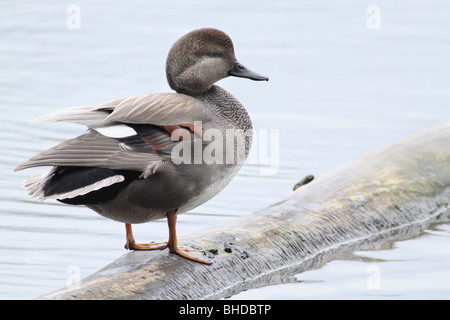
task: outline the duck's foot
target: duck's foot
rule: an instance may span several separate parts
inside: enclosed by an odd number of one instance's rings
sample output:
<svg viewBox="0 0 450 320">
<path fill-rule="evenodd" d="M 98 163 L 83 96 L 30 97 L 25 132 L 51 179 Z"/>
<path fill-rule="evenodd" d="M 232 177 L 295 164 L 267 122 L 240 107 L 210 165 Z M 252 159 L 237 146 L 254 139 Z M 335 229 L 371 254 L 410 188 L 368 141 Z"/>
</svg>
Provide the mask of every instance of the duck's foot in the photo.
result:
<svg viewBox="0 0 450 320">
<path fill-rule="evenodd" d="M 199 258 L 198 258 L 187 253 L 204 253 L 201 251 L 190 249 L 178 248 L 177 244 L 176 227 L 175 229 L 177 215 L 175 210 L 167 212 L 167 217 L 169 228 L 169 238 L 168 242 L 156 243 L 150 243 L 146 244 L 142 243 L 136 243 L 133 236 L 131 224 L 125 224 L 126 228 L 126 241 L 125 248 L 131 250 L 162 250 L 168 248 L 170 253 L 176 254 L 184 258 L 194 261 L 209 265 L 212 263 Z"/>
<path fill-rule="evenodd" d="M 167 242 L 157 243 L 153 243 L 155 242 L 144 244 L 146 243 L 136 243 L 133 235 L 132 228 L 131 224 L 125 224 L 126 230 L 126 241 L 125 246 L 124 244 L 125 249 L 132 250 L 162 250 L 168 247 L 168 243 Z"/>
<path fill-rule="evenodd" d="M 168 245 L 170 253 L 176 254 L 184 258 L 194 261 L 209 265 L 211 264 L 211 262 L 201 259 L 191 255 L 187 254 L 187 252 L 191 252 L 202 253 L 202 252 L 197 250 L 189 249 L 178 248 L 177 243 L 176 227 L 177 211 L 173 210 L 167 213 L 167 217 L 169 230 L 169 238 Z"/>
<path fill-rule="evenodd" d="M 188 254 L 185 252 L 195 252 L 202 253 L 201 251 L 195 250 L 186 249 L 180 248 L 176 248 L 172 250 L 170 250 L 170 252 L 178 255 L 184 258 L 194 261 L 209 265 L 211 264 L 211 262 L 204 260 Z"/>
<path fill-rule="evenodd" d="M 139 243 L 131 242 L 127 241 L 124 247 L 129 250 L 163 250 L 169 247 L 168 242 L 156 243 Z M 206 264 L 211 264 L 210 262 L 203 260 L 191 255 L 187 254 L 188 252 L 197 253 L 203 253 L 202 251 L 190 249 L 178 248 L 174 248 L 169 250 L 170 252 L 178 255 L 187 259 L 199 262 Z"/>
<path fill-rule="evenodd" d="M 157 243 L 136 243 L 132 241 L 127 240 L 125 246 L 124 244 L 125 249 L 132 250 L 162 250 L 167 248 L 168 246 L 167 242 Z"/>
</svg>

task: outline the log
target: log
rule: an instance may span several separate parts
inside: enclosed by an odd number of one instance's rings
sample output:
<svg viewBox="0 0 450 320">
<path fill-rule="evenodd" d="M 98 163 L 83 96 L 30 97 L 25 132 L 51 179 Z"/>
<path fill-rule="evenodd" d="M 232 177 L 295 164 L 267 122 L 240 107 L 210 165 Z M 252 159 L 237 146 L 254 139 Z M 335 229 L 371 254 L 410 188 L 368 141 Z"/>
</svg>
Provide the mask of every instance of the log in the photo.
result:
<svg viewBox="0 0 450 320">
<path fill-rule="evenodd" d="M 179 237 L 180 247 L 202 250 L 213 265 L 206 265 L 187 260 L 163 251 L 136 251 L 127 253 L 74 286 L 43 295 L 40 299 L 214 299 L 227 297 L 247 289 L 285 281 L 290 275 L 315 268 L 349 250 L 358 250 L 411 236 L 435 222 L 448 221 L 450 202 L 450 122 L 446 122 L 378 151 L 366 155 L 300 187 L 276 204 L 257 212 L 235 219 L 228 223 L 194 236 Z"/>
</svg>

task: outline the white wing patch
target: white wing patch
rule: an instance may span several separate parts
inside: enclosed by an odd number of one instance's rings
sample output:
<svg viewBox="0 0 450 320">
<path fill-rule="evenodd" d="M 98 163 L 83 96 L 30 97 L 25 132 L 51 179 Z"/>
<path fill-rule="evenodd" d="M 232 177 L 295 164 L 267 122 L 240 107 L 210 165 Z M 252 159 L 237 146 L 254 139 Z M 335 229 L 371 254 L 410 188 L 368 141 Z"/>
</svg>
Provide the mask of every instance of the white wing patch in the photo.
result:
<svg viewBox="0 0 450 320">
<path fill-rule="evenodd" d="M 130 127 L 126 125 L 122 124 L 119 124 L 115 125 L 95 128 L 94 130 L 103 135 L 112 138 L 124 138 L 136 135 L 136 131 L 135 131 Z"/>
</svg>

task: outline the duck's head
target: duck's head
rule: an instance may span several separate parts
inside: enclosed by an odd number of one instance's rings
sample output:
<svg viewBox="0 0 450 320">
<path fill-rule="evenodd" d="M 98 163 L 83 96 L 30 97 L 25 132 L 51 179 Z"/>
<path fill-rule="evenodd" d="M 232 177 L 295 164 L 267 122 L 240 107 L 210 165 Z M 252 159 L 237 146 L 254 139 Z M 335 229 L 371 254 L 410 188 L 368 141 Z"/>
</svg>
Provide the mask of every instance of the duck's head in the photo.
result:
<svg viewBox="0 0 450 320">
<path fill-rule="evenodd" d="M 168 82 L 171 88 L 179 93 L 194 94 L 199 94 L 205 92 L 216 82 L 229 76 L 241 77 L 259 81 L 264 80 L 268 81 L 268 78 L 251 71 L 236 60 L 232 41 L 228 35 L 219 30 L 211 28 L 204 28 L 192 31 L 182 37 L 173 45 L 168 54 L 166 66 L 166 74 Z"/>
</svg>

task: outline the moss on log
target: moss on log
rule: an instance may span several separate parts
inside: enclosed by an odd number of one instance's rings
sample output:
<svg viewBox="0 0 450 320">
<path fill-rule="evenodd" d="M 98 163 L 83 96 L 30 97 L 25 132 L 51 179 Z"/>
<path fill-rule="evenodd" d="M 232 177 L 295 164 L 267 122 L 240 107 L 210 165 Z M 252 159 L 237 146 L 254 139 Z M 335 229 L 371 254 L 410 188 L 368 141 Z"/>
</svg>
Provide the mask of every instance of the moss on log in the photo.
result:
<svg viewBox="0 0 450 320">
<path fill-rule="evenodd" d="M 40 299 L 209 299 L 222 298 L 250 288 L 281 282 L 289 275 L 314 268 L 335 258 L 345 250 L 362 249 L 372 245 L 403 238 L 416 233 L 433 222 L 448 218 L 450 203 L 450 121 L 434 127 L 376 152 L 370 153 L 299 188 L 278 203 L 258 212 L 234 220 L 197 236 L 180 238 L 178 245 L 202 250 L 213 264 L 209 266 L 187 260 L 163 251 L 139 251 L 127 253 L 97 272 L 83 280 L 75 287 L 67 288 L 45 295 Z"/>
</svg>

